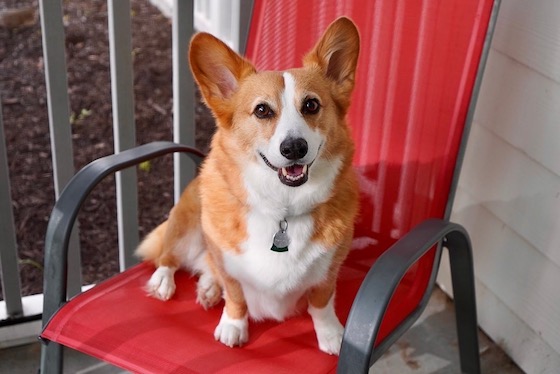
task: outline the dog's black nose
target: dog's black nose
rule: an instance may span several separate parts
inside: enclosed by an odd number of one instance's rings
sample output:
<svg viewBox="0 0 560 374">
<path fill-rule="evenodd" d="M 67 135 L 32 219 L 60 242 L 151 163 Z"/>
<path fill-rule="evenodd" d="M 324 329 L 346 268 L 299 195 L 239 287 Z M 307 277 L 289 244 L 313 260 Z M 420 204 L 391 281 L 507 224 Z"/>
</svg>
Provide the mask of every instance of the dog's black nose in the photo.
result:
<svg viewBox="0 0 560 374">
<path fill-rule="evenodd" d="M 308 144 L 306 140 L 302 138 L 286 138 L 280 145 L 280 151 L 282 155 L 286 158 L 290 160 L 297 160 L 303 158 L 307 154 L 308 150 Z"/>
</svg>

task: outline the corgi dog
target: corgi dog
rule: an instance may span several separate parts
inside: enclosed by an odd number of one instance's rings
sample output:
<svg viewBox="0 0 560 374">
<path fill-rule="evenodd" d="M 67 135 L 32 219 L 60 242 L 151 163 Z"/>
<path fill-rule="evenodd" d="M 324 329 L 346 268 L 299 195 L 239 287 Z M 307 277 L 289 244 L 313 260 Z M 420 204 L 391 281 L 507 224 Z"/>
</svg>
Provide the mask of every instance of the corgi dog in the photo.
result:
<svg viewBox="0 0 560 374">
<path fill-rule="evenodd" d="M 334 310 L 335 285 L 340 266 L 349 252 L 358 205 L 358 187 L 352 164 L 354 148 L 346 118 L 354 83 L 359 49 L 359 36 L 356 26 L 348 18 L 339 18 L 330 25 L 316 45 L 303 59 L 303 67 L 282 71 L 257 71 L 253 65 L 210 34 L 198 33 L 191 40 L 189 56 L 191 69 L 205 102 L 212 111 L 217 123 L 217 129 L 211 143 L 211 149 L 196 178 L 188 185 L 166 221 L 149 234 L 137 249 L 137 254 L 146 261 L 152 261 L 156 268 L 146 287 L 150 295 L 162 300 L 170 299 L 175 292 L 174 273 L 182 267 L 199 276 L 196 301 L 206 309 L 225 299 L 223 312 L 214 333 L 215 339 L 228 346 L 240 346 L 249 341 L 248 320 L 272 319 L 281 321 L 305 309 L 310 314 L 320 349 L 329 354 L 338 355 L 344 330 Z"/>
</svg>

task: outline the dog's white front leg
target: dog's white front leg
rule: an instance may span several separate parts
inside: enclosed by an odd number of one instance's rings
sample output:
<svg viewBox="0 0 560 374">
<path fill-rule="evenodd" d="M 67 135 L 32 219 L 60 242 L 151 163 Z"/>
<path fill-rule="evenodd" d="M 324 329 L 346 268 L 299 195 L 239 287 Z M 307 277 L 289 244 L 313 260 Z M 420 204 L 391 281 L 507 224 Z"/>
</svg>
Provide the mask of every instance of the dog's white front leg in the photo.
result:
<svg viewBox="0 0 560 374">
<path fill-rule="evenodd" d="M 308 311 L 312 318 L 320 350 L 332 355 L 338 355 L 340 350 L 344 329 L 335 313 L 334 306 L 334 293 L 327 304 L 324 308 L 316 308 L 309 304 Z"/>
<path fill-rule="evenodd" d="M 164 266 L 159 266 L 152 275 L 148 282 L 146 286 L 146 290 L 149 295 L 161 300 L 165 301 L 170 299 L 173 295 L 176 288 L 174 280 L 174 274 L 177 269 Z"/>
<path fill-rule="evenodd" d="M 246 313 L 244 317 L 237 319 L 231 318 L 228 314 L 225 307 L 224 307 L 222 315 L 219 323 L 215 330 L 214 335 L 215 339 L 230 347 L 240 346 L 248 341 L 248 316 Z"/>
</svg>

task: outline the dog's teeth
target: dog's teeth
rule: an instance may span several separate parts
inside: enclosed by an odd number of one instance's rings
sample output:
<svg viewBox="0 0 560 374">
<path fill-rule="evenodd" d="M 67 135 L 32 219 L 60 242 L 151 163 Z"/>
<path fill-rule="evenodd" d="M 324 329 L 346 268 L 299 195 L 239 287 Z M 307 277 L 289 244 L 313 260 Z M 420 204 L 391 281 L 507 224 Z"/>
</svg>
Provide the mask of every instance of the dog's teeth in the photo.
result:
<svg viewBox="0 0 560 374">
<path fill-rule="evenodd" d="M 308 165 L 306 165 L 308 164 L 304 165 L 302 173 L 302 175 L 306 174 L 308 170 Z"/>
<path fill-rule="evenodd" d="M 288 172 L 286 168 L 282 168 L 282 173 L 285 177 L 288 176 Z"/>
<path fill-rule="evenodd" d="M 288 175 L 287 174 L 286 178 L 291 181 L 296 181 L 302 178 L 303 178 L 304 174 L 301 174 L 296 176 Z"/>
</svg>

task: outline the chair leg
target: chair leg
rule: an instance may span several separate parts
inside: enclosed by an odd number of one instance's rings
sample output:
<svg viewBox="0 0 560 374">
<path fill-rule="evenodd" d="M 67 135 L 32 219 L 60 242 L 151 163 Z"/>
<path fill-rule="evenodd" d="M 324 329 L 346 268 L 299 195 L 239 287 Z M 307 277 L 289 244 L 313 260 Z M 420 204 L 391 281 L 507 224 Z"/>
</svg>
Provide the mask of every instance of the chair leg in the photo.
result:
<svg viewBox="0 0 560 374">
<path fill-rule="evenodd" d="M 41 363 L 40 374 L 61 374 L 63 367 L 63 347 L 60 345 L 53 342 L 48 342 L 43 344 L 42 348 L 41 357 Z"/>
<path fill-rule="evenodd" d="M 472 251 L 470 241 L 467 235 L 462 232 L 455 231 L 449 234 L 445 246 L 449 249 L 450 265 L 453 289 L 460 359 L 461 369 L 462 373 L 468 373 L 479 374 L 481 371 L 480 364 L 475 289 L 474 269 Z"/>
</svg>

